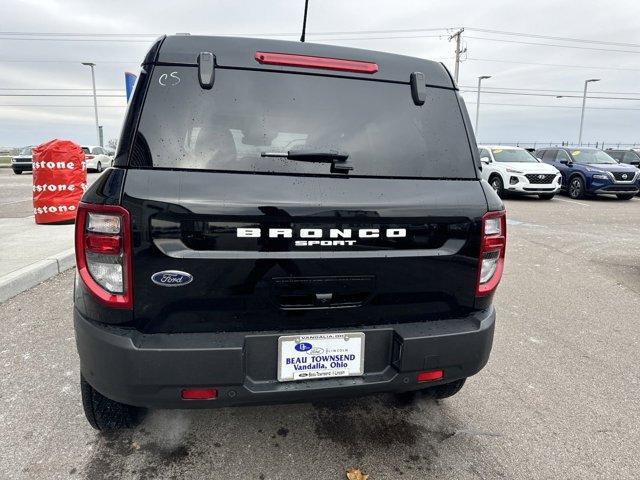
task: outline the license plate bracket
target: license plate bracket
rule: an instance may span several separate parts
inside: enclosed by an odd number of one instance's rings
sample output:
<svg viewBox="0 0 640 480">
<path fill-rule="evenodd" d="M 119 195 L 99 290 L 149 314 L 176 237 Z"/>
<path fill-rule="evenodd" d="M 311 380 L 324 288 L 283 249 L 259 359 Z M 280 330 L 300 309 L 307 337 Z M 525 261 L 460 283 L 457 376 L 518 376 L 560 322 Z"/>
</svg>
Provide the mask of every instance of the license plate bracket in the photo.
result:
<svg viewBox="0 0 640 480">
<path fill-rule="evenodd" d="M 308 334 L 281 336 L 278 340 L 278 381 L 281 382 L 360 376 L 364 374 L 365 336 L 364 332 L 348 332 L 344 333 Z"/>
</svg>

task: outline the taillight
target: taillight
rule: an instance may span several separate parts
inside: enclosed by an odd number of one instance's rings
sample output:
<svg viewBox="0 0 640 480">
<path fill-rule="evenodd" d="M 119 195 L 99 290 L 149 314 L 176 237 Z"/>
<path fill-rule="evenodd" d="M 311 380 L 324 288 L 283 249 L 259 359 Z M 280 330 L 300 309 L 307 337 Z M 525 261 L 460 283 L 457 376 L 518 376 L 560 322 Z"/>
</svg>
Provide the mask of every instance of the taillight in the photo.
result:
<svg viewBox="0 0 640 480">
<path fill-rule="evenodd" d="M 94 155 L 85 155 L 85 159 L 93 159 L 94 157 Z"/>
<path fill-rule="evenodd" d="M 130 219 L 128 210 L 119 206 L 99 205 L 80 203 L 78 207 L 75 230 L 76 261 L 78 274 L 89 291 L 102 303 L 108 306 L 119 308 L 132 308 L 131 238 Z"/>
<path fill-rule="evenodd" d="M 339 59 L 327 57 L 322 57 L 280 53 L 262 52 L 258 51 L 254 56 L 255 60 L 261 64 L 298 67 L 342 71 L 357 73 L 375 74 L 378 70 L 378 64 L 371 62 L 367 62 L 355 60 Z"/>
<path fill-rule="evenodd" d="M 487 212 L 482 218 L 481 242 L 478 269 L 478 276 L 476 292 L 477 296 L 484 296 L 493 292 L 499 283 L 503 272 L 506 241 L 506 214 L 504 210 L 501 211 Z"/>
</svg>

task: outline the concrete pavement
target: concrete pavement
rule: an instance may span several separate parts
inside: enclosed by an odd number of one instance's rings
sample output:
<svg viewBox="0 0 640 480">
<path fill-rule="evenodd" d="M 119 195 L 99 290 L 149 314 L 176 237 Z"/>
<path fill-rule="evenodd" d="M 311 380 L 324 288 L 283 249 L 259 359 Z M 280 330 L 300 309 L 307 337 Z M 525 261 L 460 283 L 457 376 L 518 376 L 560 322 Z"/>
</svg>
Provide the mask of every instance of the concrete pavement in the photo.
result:
<svg viewBox="0 0 640 480">
<path fill-rule="evenodd" d="M 2 234 L 3 246 L 0 250 L 0 303 L 5 300 L 73 266 L 74 262 L 73 255 L 73 225 L 37 225 L 34 220 L 31 196 L 32 192 L 32 177 L 30 173 L 16 175 L 9 169 L 0 169 L 0 230 Z M 88 183 L 93 182 L 99 174 L 91 173 L 88 177 Z"/>
<path fill-rule="evenodd" d="M 423 398 L 406 405 L 390 395 L 306 404 L 232 408 L 204 411 L 153 411 L 138 429 L 107 435 L 94 432 L 85 421 L 80 404 L 78 364 L 72 328 L 73 271 L 66 272 L 0 305 L 0 479 L 263 479 L 344 479 L 347 467 L 360 468 L 373 479 L 636 479 L 640 470 L 640 397 L 638 312 L 640 308 L 640 201 L 590 200 L 575 202 L 563 197 L 549 201 L 518 199 L 506 201 L 510 221 L 505 275 L 496 295 L 497 323 L 493 352 L 486 368 L 468 381 L 458 396 L 437 403 Z"/>
</svg>

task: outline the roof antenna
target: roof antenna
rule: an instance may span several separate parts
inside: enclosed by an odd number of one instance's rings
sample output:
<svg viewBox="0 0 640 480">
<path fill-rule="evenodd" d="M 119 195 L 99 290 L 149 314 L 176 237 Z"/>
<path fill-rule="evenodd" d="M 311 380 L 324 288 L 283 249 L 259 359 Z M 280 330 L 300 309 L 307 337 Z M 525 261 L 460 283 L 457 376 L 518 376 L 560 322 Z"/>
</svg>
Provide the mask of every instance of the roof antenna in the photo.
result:
<svg viewBox="0 0 640 480">
<path fill-rule="evenodd" d="M 306 28 L 307 17 L 308 5 L 308 1 L 310 0 L 305 0 L 305 7 L 304 12 L 303 25 L 302 32 L 300 40 L 301 42 L 305 42 Z"/>
</svg>

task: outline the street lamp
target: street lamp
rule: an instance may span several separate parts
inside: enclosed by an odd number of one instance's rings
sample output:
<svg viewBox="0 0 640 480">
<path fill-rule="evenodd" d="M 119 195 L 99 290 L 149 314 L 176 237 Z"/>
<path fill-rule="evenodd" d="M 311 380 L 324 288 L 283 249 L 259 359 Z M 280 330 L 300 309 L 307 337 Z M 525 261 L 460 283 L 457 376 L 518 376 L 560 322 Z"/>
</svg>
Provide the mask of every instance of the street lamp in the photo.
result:
<svg viewBox="0 0 640 480">
<path fill-rule="evenodd" d="M 487 76 L 486 75 L 478 77 L 477 99 L 476 111 L 475 126 L 475 133 L 477 139 L 478 137 L 478 132 L 479 116 L 480 102 L 481 84 L 482 80 L 491 78 L 491 76 Z"/>
<path fill-rule="evenodd" d="M 589 80 L 585 80 L 584 87 L 582 104 L 580 124 L 578 144 L 580 147 L 582 144 L 582 139 L 583 125 L 585 108 L 586 100 L 587 89 L 588 83 L 600 81 L 600 79 L 587 79 Z"/>
<path fill-rule="evenodd" d="M 95 63 L 87 62 L 82 62 L 82 65 L 91 67 L 92 84 L 94 105 L 95 120 L 97 140 L 97 144 L 102 147 L 102 143 L 100 133 L 97 104 L 96 86 L 95 81 L 95 75 L 94 71 Z"/>
</svg>

